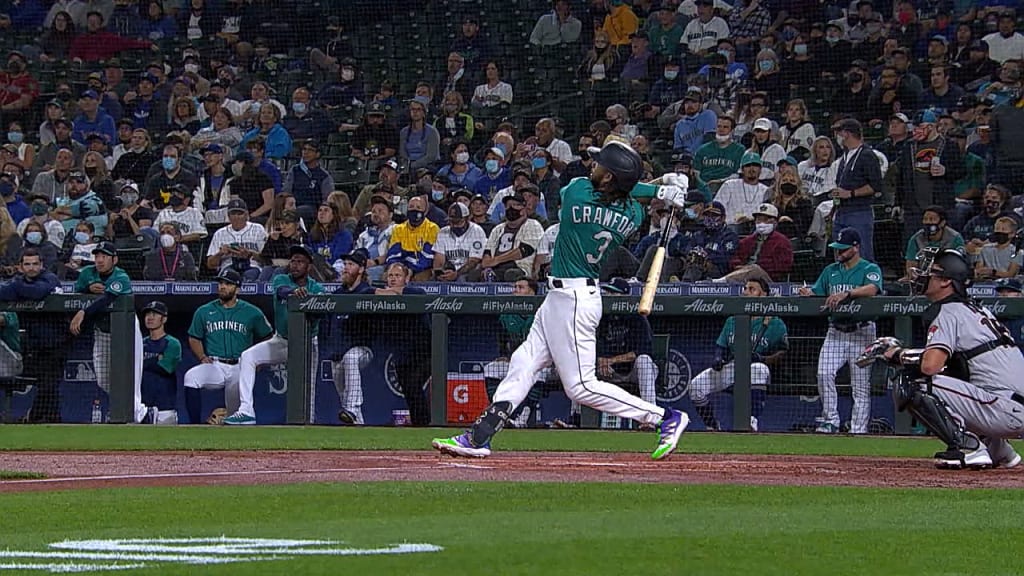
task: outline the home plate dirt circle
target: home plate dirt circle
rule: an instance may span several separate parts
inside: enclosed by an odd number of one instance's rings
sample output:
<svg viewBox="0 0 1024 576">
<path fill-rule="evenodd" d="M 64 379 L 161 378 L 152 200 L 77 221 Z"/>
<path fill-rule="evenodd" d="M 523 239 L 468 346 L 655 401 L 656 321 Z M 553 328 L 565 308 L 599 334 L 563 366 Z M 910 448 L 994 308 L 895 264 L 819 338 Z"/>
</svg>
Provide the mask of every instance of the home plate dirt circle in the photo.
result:
<svg viewBox="0 0 1024 576">
<path fill-rule="evenodd" d="M 13 452 L 2 454 L 1 469 L 43 473 L 46 479 L 0 481 L 0 492 L 36 491 L 118 487 L 277 484 L 309 482 L 422 481 L 644 482 L 651 483 L 825 486 L 999 488 L 1024 486 L 1024 467 L 1009 470 L 955 471 L 936 470 L 929 459 L 812 456 L 675 454 L 665 461 L 652 462 L 646 453 L 499 452 L 487 459 L 457 459 L 425 451 L 185 451 L 177 452 Z"/>
</svg>

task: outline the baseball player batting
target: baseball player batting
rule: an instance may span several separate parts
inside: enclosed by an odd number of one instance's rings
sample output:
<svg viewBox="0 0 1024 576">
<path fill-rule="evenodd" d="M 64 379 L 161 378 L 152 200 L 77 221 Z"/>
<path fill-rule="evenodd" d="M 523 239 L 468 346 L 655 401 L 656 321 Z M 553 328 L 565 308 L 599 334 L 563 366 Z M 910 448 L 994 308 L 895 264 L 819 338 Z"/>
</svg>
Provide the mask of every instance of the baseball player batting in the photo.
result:
<svg viewBox="0 0 1024 576">
<path fill-rule="evenodd" d="M 260 308 L 236 298 L 243 279 L 238 272 L 230 268 L 223 271 L 216 279 L 218 283 L 218 299 L 203 305 L 195 313 L 188 332 L 190 348 L 200 363 L 189 370 L 184 377 L 186 407 L 192 424 L 202 423 L 201 416 L 201 389 L 224 389 L 227 413 L 236 413 L 240 407 L 239 389 L 239 359 L 243 351 L 252 346 L 255 341 L 266 339 L 274 332 Z"/>
<path fill-rule="evenodd" d="M 875 323 L 870 321 L 859 321 L 833 314 L 828 317 L 830 325 L 818 359 L 818 384 L 823 410 L 820 423 L 815 432 L 830 434 L 839 432 L 840 422 L 835 376 L 844 364 L 849 364 L 853 404 L 850 426 L 851 434 L 866 434 L 870 415 L 870 369 L 858 367 L 855 362 L 860 353 L 876 336 Z M 827 296 L 825 307 L 831 310 L 851 299 L 875 296 L 882 290 L 882 273 L 878 266 L 860 256 L 861 237 L 854 228 L 844 228 L 829 247 L 835 250 L 836 261 L 825 268 L 812 288 L 800 288 L 800 296 Z"/>
<path fill-rule="evenodd" d="M 686 178 L 673 175 L 664 187 L 638 183 L 644 169 L 640 156 L 629 145 L 611 141 L 600 149 L 589 149 L 594 162 L 590 178 L 575 178 L 561 191 L 560 232 L 555 243 L 548 284 L 549 289 L 525 341 L 511 356 L 508 375 L 500 383 L 491 403 L 467 432 L 450 438 L 435 438 L 431 444 L 439 451 L 457 456 L 482 458 L 490 455 L 490 440 L 502 428 L 533 386 L 537 373 L 553 363 L 569 399 L 608 414 L 632 419 L 642 424 L 660 425 L 659 442 L 651 457 L 657 461 L 674 451 L 690 419 L 684 412 L 663 408 L 630 394 L 616 385 L 598 380 L 596 373 L 596 333 L 602 314 L 602 301 L 597 279 L 603 260 L 640 227 L 645 213 L 637 199 L 650 199 L 656 195 L 670 204 L 683 207 L 687 186 Z"/>
<path fill-rule="evenodd" d="M 290 257 L 287 274 L 277 274 L 272 281 L 274 296 L 274 320 L 276 332 L 269 340 L 257 344 L 243 351 L 239 359 L 239 408 L 235 413 L 224 419 L 223 423 L 227 425 L 251 425 L 256 423 L 256 416 L 253 402 L 253 394 L 257 366 L 268 364 L 281 364 L 287 361 L 288 353 L 288 315 L 287 304 L 288 298 L 294 296 L 300 298 L 324 293 L 323 287 L 307 275 L 313 260 L 312 254 L 304 245 L 294 245 L 289 248 Z M 310 381 L 315 383 L 316 349 L 316 339 L 313 339 L 313 375 Z"/>
<path fill-rule="evenodd" d="M 926 428 L 947 444 L 947 449 L 934 455 L 937 467 L 954 469 L 1019 466 L 1021 458 L 1006 439 L 1021 438 L 1024 430 L 1024 357 L 1007 329 L 990 312 L 973 301 L 965 291 L 972 271 L 961 253 L 953 250 L 926 248 L 920 257 L 913 284 L 915 294 L 923 294 L 932 304 L 922 317 L 927 327 L 927 342 L 923 349 L 904 348 L 895 338 L 882 338 L 869 345 L 857 362 L 865 366 L 881 358 L 903 368 L 903 375 L 892 390 L 897 409 L 908 411 Z"/>
<path fill-rule="evenodd" d="M 114 352 L 111 346 L 110 321 L 105 309 L 119 296 L 132 296 L 132 287 L 130 278 L 117 264 L 118 260 L 116 246 L 111 242 L 100 242 L 92 252 L 96 263 L 82 269 L 75 283 L 75 293 L 102 295 L 86 308 L 77 312 L 71 321 L 70 332 L 75 336 L 79 336 L 84 322 L 88 320 L 95 320 L 93 351 L 93 360 L 97 383 L 108 395 L 110 390 L 110 357 Z M 135 356 L 133 365 L 134 371 L 134 422 L 140 422 L 146 418 L 148 410 L 141 400 L 141 387 L 143 363 L 143 351 L 142 338 L 137 316 L 133 315 L 134 321 Z"/>
</svg>

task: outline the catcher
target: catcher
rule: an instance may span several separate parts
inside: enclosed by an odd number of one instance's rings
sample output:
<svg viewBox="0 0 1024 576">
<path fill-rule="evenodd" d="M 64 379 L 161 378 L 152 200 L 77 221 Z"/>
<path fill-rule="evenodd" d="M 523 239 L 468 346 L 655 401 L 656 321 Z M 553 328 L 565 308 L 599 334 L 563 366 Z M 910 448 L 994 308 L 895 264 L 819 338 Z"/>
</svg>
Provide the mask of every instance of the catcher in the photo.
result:
<svg viewBox="0 0 1024 576">
<path fill-rule="evenodd" d="M 856 361 L 859 366 L 864 367 L 881 358 L 904 370 L 892 391 L 897 410 L 906 410 L 947 445 L 947 449 L 934 454 L 938 468 L 960 468 L 1016 467 L 1022 460 L 1006 439 L 1021 438 L 1024 433 L 1024 378 L 1024 358 L 1006 327 L 969 297 L 966 290 L 972 270 L 958 251 L 927 248 L 919 255 L 918 266 L 912 271 L 914 294 L 924 295 L 932 303 L 923 317 L 927 325 L 927 343 L 923 349 L 904 348 L 895 338 L 881 338 L 870 344 Z"/>
</svg>

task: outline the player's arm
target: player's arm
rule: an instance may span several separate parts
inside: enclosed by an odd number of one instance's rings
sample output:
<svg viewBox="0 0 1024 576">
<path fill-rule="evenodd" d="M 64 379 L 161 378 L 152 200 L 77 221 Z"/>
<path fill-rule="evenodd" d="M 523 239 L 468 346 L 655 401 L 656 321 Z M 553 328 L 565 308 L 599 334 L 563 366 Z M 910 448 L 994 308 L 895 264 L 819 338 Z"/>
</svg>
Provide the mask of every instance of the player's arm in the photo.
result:
<svg viewBox="0 0 1024 576">
<path fill-rule="evenodd" d="M 209 357 L 206 355 L 203 342 L 200 340 L 195 338 L 190 335 L 189 338 L 189 348 L 200 363 L 205 363 L 209 362 Z"/>
<path fill-rule="evenodd" d="M 269 321 L 263 313 L 259 309 L 254 307 L 258 316 L 253 321 L 252 332 L 256 337 L 257 341 L 261 341 L 266 339 L 273 335 L 274 330 Z"/>
<path fill-rule="evenodd" d="M 182 352 L 180 342 L 176 339 L 168 337 L 168 342 L 163 354 L 160 357 L 157 366 L 168 375 L 174 374 L 182 358 Z"/>
<path fill-rule="evenodd" d="M 787 328 L 781 319 L 773 318 L 769 327 L 769 331 L 771 331 L 771 325 L 777 322 L 781 329 L 780 333 L 774 336 L 768 345 L 768 349 L 769 353 L 765 355 L 762 361 L 766 364 L 770 366 L 777 364 L 788 351 L 789 347 L 788 340 L 788 333 Z"/>
</svg>

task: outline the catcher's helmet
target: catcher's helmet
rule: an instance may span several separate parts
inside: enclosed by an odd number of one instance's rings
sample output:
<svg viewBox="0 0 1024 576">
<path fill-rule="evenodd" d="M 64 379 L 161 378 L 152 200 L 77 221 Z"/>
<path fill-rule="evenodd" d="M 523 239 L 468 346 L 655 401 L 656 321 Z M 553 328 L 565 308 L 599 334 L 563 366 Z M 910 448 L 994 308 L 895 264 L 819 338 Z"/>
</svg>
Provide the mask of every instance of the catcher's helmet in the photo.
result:
<svg viewBox="0 0 1024 576">
<path fill-rule="evenodd" d="M 617 141 L 609 141 L 601 148 L 592 148 L 588 150 L 593 160 L 613 174 L 620 189 L 627 192 L 635 186 L 643 174 L 643 163 L 638 153 L 628 145 Z"/>
<path fill-rule="evenodd" d="M 966 297 L 966 290 L 972 276 L 972 271 L 963 254 L 956 250 L 949 249 L 940 251 L 936 248 L 925 248 L 918 256 L 918 265 L 914 270 L 916 277 L 914 281 L 914 292 L 921 295 L 925 292 L 930 277 L 935 276 L 952 280 L 956 293 L 961 296 Z"/>
</svg>

